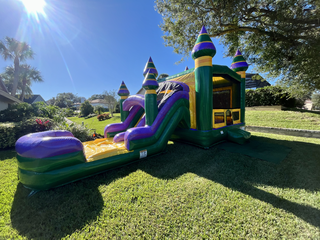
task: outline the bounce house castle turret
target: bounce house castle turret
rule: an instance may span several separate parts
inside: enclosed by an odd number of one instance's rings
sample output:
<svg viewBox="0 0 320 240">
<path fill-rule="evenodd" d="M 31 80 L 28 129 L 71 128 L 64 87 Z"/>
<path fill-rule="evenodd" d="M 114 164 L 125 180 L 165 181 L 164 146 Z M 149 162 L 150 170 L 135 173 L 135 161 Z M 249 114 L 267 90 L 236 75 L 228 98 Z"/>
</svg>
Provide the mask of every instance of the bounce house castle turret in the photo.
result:
<svg viewBox="0 0 320 240">
<path fill-rule="evenodd" d="M 248 69 L 248 65 L 242 54 L 239 50 L 237 50 L 230 68 L 241 76 L 241 87 L 240 98 L 241 116 L 241 122 L 244 123 L 245 123 L 245 86 L 246 70 Z"/>
<path fill-rule="evenodd" d="M 216 53 L 216 49 L 209 36 L 204 26 L 203 26 L 198 36 L 198 38 L 192 51 L 192 57 L 195 61 L 195 82 L 196 100 L 197 118 L 196 118 L 198 130 L 212 130 L 212 119 L 213 99 L 213 95 L 212 91 L 213 87 L 212 78 L 212 59 Z"/>
<path fill-rule="evenodd" d="M 119 89 L 118 94 L 121 97 L 120 102 L 120 108 L 121 118 L 121 122 L 124 122 L 127 117 L 129 113 L 129 111 L 124 111 L 123 108 L 123 102 L 127 99 L 130 94 L 130 93 L 127 88 L 123 80 Z"/>
<path fill-rule="evenodd" d="M 145 113 L 146 125 L 151 126 L 158 114 L 157 97 L 156 89 L 160 86 L 156 80 L 154 73 L 153 73 L 149 70 L 145 77 L 143 84 L 143 88 L 146 90 L 145 95 Z"/>
<path fill-rule="evenodd" d="M 145 67 L 143 71 L 143 76 L 145 77 L 148 72 L 152 73 L 153 75 L 154 73 L 154 77 L 157 78 L 158 74 L 157 69 L 156 69 L 152 59 L 151 56 L 145 66 Z"/>
<path fill-rule="evenodd" d="M 143 88 L 146 90 L 145 95 L 145 113 L 146 125 L 151 126 L 157 116 L 158 112 L 157 101 L 157 97 L 156 90 L 159 86 L 158 81 L 157 83 L 156 78 L 158 75 L 157 69 L 156 69 L 154 64 L 152 58 L 150 57 L 144 68 L 143 74 L 145 77 L 143 84 Z"/>
</svg>

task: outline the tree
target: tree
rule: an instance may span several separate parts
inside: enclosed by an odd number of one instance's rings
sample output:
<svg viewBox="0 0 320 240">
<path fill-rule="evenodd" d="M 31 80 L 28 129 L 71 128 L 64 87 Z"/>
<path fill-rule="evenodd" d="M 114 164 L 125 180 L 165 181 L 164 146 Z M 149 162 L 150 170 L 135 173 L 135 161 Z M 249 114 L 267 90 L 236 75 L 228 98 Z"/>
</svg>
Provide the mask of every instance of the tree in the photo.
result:
<svg viewBox="0 0 320 240">
<path fill-rule="evenodd" d="M 318 92 L 319 93 L 314 93 L 312 96 L 313 109 L 314 108 L 315 108 L 319 109 L 320 107 L 320 93 Z"/>
<path fill-rule="evenodd" d="M 104 91 L 103 93 L 105 96 L 104 100 L 105 99 L 107 106 L 108 104 L 109 111 L 111 115 L 111 117 L 113 117 L 113 113 L 117 104 L 119 96 L 117 95 L 117 91 L 115 90 L 111 90 L 109 91 Z"/>
<path fill-rule="evenodd" d="M 28 44 L 24 42 L 20 42 L 12 38 L 6 37 L 4 42 L 0 40 L 0 53 L 4 59 L 5 60 L 10 59 L 14 61 L 14 79 L 11 93 L 12 97 L 16 95 L 17 88 L 19 80 L 20 70 L 20 62 L 24 62 L 27 59 L 33 59 L 34 53 L 31 48 Z"/>
<path fill-rule="evenodd" d="M 98 112 L 99 116 L 105 109 L 103 106 L 99 105 L 98 105 L 94 107 L 94 111 L 97 112 Z"/>
<path fill-rule="evenodd" d="M 1 74 L 4 84 L 9 92 L 10 93 L 12 92 L 14 79 L 14 67 L 12 66 L 8 66 L 7 68 L 6 66 L 5 72 Z M 27 97 L 31 96 L 33 93 L 29 85 L 27 85 L 23 87 L 23 83 L 21 74 L 20 73 L 19 80 L 17 87 L 16 95 L 20 95 L 21 98 L 22 89 L 24 88 L 24 96 Z"/>
<path fill-rule="evenodd" d="M 105 97 L 105 95 L 101 94 L 95 94 L 91 96 L 88 100 L 92 100 L 90 101 L 94 100 L 99 99 L 104 99 Z"/>
<path fill-rule="evenodd" d="M 40 72 L 35 68 L 34 68 L 27 64 L 24 64 L 20 66 L 21 70 L 22 86 L 21 94 L 20 96 L 20 100 L 23 101 L 25 96 L 25 91 L 28 85 L 29 89 L 30 88 L 33 82 L 43 82 L 43 79 Z"/>
<path fill-rule="evenodd" d="M 163 73 L 159 75 L 158 78 L 159 79 L 165 78 L 169 76 L 168 74 L 164 73 Z"/>
<path fill-rule="evenodd" d="M 83 97 L 78 97 L 78 96 L 72 93 L 58 93 L 57 96 L 50 99 L 46 102 L 50 105 L 55 105 L 61 108 L 71 107 L 75 104 L 73 103 L 81 102 L 81 98 Z"/>
<path fill-rule="evenodd" d="M 86 116 L 92 113 L 93 113 L 94 109 L 92 105 L 90 104 L 88 100 L 85 101 L 85 102 L 81 104 L 80 109 L 81 114 L 82 116 Z"/>
<path fill-rule="evenodd" d="M 55 97 L 52 97 L 52 98 L 46 101 L 48 105 L 54 105 L 56 101 Z"/>
<path fill-rule="evenodd" d="M 34 68 L 27 64 L 23 64 L 21 65 L 20 66 L 20 72 L 19 79 L 17 87 L 17 92 L 15 92 L 20 94 L 20 100 L 23 101 L 26 95 L 29 96 L 33 94 L 32 90 L 30 88 L 33 82 L 43 82 L 43 80 L 40 71 L 39 71 L 35 68 Z M 4 81 L 5 84 L 9 92 L 12 92 L 14 79 L 14 72 L 15 70 L 13 66 L 10 66 L 6 67 L 5 71 L 1 76 L 3 77 Z"/>
<path fill-rule="evenodd" d="M 299 86 L 309 90 L 320 89 L 320 70 L 318 66 L 320 59 L 320 23 L 319 19 L 320 11 L 320 2 L 315 0 L 308 1 L 302 0 L 275 1 L 271 0 L 193 0 L 156 0 L 156 9 L 162 16 L 163 22 L 160 26 L 164 34 L 165 45 L 173 47 L 176 53 L 183 54 L 184 58 L 190 54 L 202 25 L 205 25 L 209 35 L 218 38 L 225 46 L 225 56 L 233 56 L 237 48 L 241 49 L 248 62 L 255 65 L 258 71 L 268 73 L 268 77 L 277 77 L 282 76 L 280 82 L 293 91 Z"/>
</svg>

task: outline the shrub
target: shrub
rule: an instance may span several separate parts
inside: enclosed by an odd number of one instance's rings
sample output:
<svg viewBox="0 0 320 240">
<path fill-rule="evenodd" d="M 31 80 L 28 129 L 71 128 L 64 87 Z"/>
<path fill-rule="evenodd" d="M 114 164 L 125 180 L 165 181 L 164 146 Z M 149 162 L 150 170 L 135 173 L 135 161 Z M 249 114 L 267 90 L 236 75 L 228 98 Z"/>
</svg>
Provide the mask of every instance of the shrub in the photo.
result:
<svg viewBox="0 0 320 240">
<path fill-rule="evenodd" d="M 91 129 L 90 129 L 85 126 L 78 124 L 74 123 L 70 124 L 70 125 L 65 122 L 61 123 L 58 123 L 54 125 L 53 130 L 66 130 L 71 132 L 74 136 L 74 137 L 78 138 L 81 142 L 86 141 L 93 140 L 92 134 L 91 133 Z"/>
<path fill-rule="evenodd" d="M 98 114 L 97 119 L 100 121 L 104 120 L 104 116 L 103 115 L 99 115 Z"/>
<path fill-rule="evenodd" d="M 94 112 L 97 112 L 95 113 L 100 114 L 105 111 L 105 108 L 103 106 L 99 105 L 94 107 Z"/>
<path fill-rule="evenodd" d="M 60 110 L 61 109 L 57 106 L 49 105 L 44 104 L 46 103 L 40 102 L 35 102 L 37 103 L 33 103 L 32 106 L 34 110 L 34 116 L 40 117 L 53 118 Z"/>
<path fill-rule="evenodd" d="M 94 109 L 93 107 L 89 102 L 87 99 L 85 102 L 81 104 L 80 109 L 81 114 L 82 116 L 86 116 L 90 114 L 91 112 L 92 114 Z"/>
<path fill-rule="evenodd" d="M 16 141 L 21 137 L 27 134 L 37 132 L 43 131 L 51 129 L 54 123 L 54 121 L 46 118 L 38 119 L 40 118 L 31 118 L 26 120 L 14 123 L 15 122 L 1 123 L 0 126 L 0 149 L 3 148 L 12 147 L 14 146 Z"/>
<path fill-rule="evenodd" d="M 20 137 L 30 133 L 39 132 L 52 129 L 52 128 L 55 123 L 53 120 L 46 118 L 39 119 L 34 117 L 21 122 L 16 123 L 15 125 L 15 129 L 16 139 L 20 138 Z M 42 121 L 41 122 L 41 123 L 38 122 Z"/>
<path fill-rule="evenodd" d="M 1 149 L 14 146 L 16 141 L 15 130 L 15 124 L 11 122 L 12 123 L 0 123 L 0 149 Z"/>
<path fill-rule="evenodd" d="M 72 117 L 74 114 L 74 110 L 73 110 L 70 108 L 65 108 L 61 109 L 60 115 L 61 113 L 66 117 Z"/>
<path fill-rule="evenodd" d="M 259 106 L 267 106 L 278 105 L 282 105 L 286 107 L 296 107 L 296 106 L 298 102 L 295 98 L 290 97 L 290 94 L 287 92 L 282 88 L 278 86 L 269 86 L 267 87 L 261 88 L 254 90 L 246 90 L 246 107 Z"/>
<path fill-rule="evenodd" d="M 31 117 L 34 116 L 34 110 L 32 106 L 30 104 L 26 103 L 21 103 L 17 104 L 12 104 L 6 109 L 2 111 L 0 111 L 0 121 L 3 122 L 18 122 Z"/>
<path fill-rule="evenodd" d="M 99 121 L 104 121 L 102 120 L 110 119 L 111 118 L 109 113 L 105 113 L 105 114 L 98 115 L 97 118 Z"/>
<path fill-rule="evenodd" d="M 105 113 L 104 115 L 103 113 L 104 118 L 106 119 L 110 119 L 111 118 L 109 113 Z"/>
<path fill-rule="evenodd" d="M 97 114 L 93 113 L 89 114 L 89 115 L 84 118 L 87 119 L 97 116 Z"/>
</svg>

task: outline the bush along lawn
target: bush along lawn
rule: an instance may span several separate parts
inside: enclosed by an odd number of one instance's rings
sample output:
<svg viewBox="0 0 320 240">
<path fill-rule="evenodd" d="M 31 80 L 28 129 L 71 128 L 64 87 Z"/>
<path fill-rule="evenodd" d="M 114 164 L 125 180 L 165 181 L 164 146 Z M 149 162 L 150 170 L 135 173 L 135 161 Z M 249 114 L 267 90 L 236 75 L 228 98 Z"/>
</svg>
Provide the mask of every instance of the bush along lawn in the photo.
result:
<svg viewBox="0 0 320 240">
<path fill-rule="evenodd" d="M 249 126 L 274 127 L 281 128 L 306 129 L 307 130 L 320 130 L 320 114 L 318 113 L 307 112 L 293 111 L 246 111 L 246 125 Z"/>
<path fill-rule="evenodd" d="M 68 130 L 76 137 L 82 141 L 87 141 L 92 140 L 92 131 L 84 126 L 75 123 L 73 124 L 67 124 L 65 121 L 65 117 L 73 115 L 73 111 L 70 109 L 61 109 L 56 106 L 48 106 L 41 102 L 36 103 L 31 105 L 26 103 L 14 104 L 9 106 L 7 110 L 0 111 L 0 149 L 5 149 L 14 146 L 16 141 L 22 136 L 31 133 L 49 130 Z"/>
<path fill-rule="evenodd" d="M 109 124 L 121 122 L 120 113 L 114 113 L 112 118 L 100 121 L 99 120 L 97 117 L 97 116 L 90 118 L 86 119 L 84 118 L 72 117 L 68 117 L 68 119 L 75 123 L 80 124 L 84 123 L 82 124 L 88 127 L 86 128 L 93 129 L 98 133 L 102 135 L 104 134 L 104 128 Z"/>
<path fill-rule="evenodd" d="M 14 150 L 0 151 L 0 239 L 167 239 L 320 239 L 320 162 L 318 157 L 320 153 L 320 139 L 314 139 L 258 133 L 252 134 L 271 143 L 284 145 L 292 149 L 287 158 L 277 165 L 240 154 L 229 152 L 216 147 L 205 150 L 188 145 L 177 143 L 170 143 L 165 154 L 144 159 L 138 162 L 57 188 L 38 193 L 28 198 L 30 191 L 22 186 L 17 179 L 17 165 Z"/>
</svg>

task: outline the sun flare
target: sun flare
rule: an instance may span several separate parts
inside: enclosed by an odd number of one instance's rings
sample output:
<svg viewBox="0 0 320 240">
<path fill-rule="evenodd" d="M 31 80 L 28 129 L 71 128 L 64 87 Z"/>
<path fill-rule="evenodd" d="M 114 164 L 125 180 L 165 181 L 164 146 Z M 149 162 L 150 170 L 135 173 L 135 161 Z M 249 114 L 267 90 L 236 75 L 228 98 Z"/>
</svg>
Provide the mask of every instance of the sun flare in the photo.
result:
<svg viewBox="0 0 320 240">
<path fill-rule="evenodd" d="M 47 3 L 43 0 L 21 0 L 21 1 L 24 5 L 28 13 L 33 13 L 35 14 L 40 13 L 44 13 L 44 11 L 43 9 L 46 4 Z"/>
</svg>

